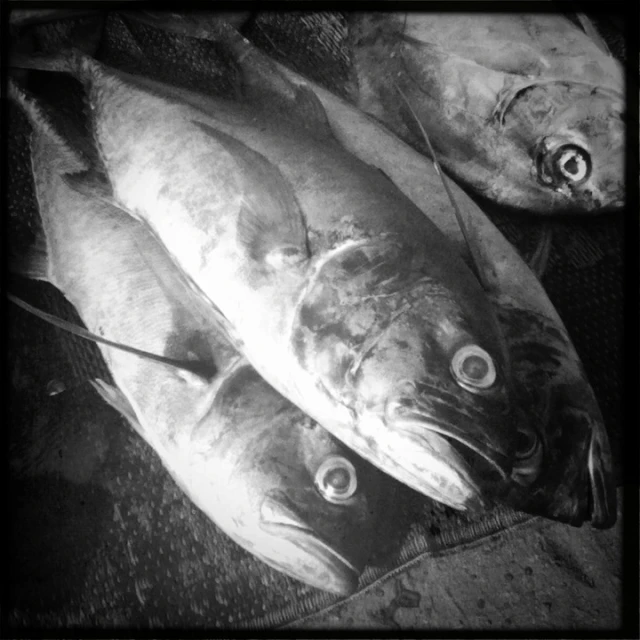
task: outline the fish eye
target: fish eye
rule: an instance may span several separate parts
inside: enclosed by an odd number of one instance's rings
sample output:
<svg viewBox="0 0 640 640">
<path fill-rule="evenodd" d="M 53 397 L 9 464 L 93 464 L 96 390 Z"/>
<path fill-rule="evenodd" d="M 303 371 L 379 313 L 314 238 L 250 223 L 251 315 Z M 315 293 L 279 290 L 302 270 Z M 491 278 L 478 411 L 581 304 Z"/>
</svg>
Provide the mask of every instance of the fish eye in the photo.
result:
<svg viewBox="0 0 640 640">
<path fill-rule="evenodd" d="M 318 469 L 315 475 L 315 485 L 323 497 L 328 501 L 334 503 L 340 503 L 346 501 L 354 495 L 357 489 L 357 476 L 355 468 L 347 459 L 339 456 L 334 456 L 325 460 Z"/>
<path fill-rule="evenodd" d="M 493 386 L 497 378 L 497 372 L 492 358 L 485 350 L 476 345 L 466 345 L 457 350 L 451 361 L 451 370 L 458 384 L 464 388 L 472 392 L 482 391 L 488 389 Z"/>
<path fill-rule="evenodd" d="M 591 164 L 589 155 L 583 150 L 576 146 L 570 145 L 565 145 L 556 151 L 554 162 L 558 172 L 566 181 L 578 183 L 588 178 L 591 171 Z"/>
<path fill-rule="evenodd" d="M 564 144 L 552 150 L 546 149 L 538 156 L 538 172 L 541 179 L 548 184 L 580 184 L 590 177 L 592 170 L 591 155 L 579 146 L 571 144 Z"/>
</svg>

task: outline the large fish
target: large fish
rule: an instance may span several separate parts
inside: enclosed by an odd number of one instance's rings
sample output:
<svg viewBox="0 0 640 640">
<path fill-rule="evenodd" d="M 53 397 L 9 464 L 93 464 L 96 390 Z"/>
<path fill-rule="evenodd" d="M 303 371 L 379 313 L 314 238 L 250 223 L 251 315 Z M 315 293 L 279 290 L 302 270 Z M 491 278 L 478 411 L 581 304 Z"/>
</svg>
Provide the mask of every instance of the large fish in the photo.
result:
<svg viewBox="0 0 640 640">
<path fill-rule="evenodd" d="M 346 152 L 333 137 L 320 104 L 310 91 L 296 91 L 296 111 L 274 99 L 251 104 L 214 98 L 115 71 L 82 54 L 73 53 L 31 61 L 31 66 L 71 73 L 85 84 L 93 132 L 108 176 L 71 176 L 76 187 L 111 200 L 148 224 L 204 299 L 214 302 L 219 323 L 265 379 L 348 446 L 386 472 L 424 494 L 458 509 L 480 508 L 487 502 L 479 485 L 485 476 L 511 474 L 519 425 L 514 423 L 509 361 L 495 314 L 476 277 L 444 234 L 385 175 Z"/>
<path fill-rule="evenodd" d="M 98 391 L 124 414 L 143 439 L 153 448 L 180 487 L 199 508 L 234 541 L 273 567 L 318 588 L 342 594 L 353 592 L 372 548 L 379 512 L 378 501 L 390 484 L 378 470 L 360 459 L 269 386 L 238 353 L 189 307 L 189 297 L 176 283 L 173 264 L 143 225 L 109 204 L 88 198 L 67 186 L 63 176 L 86 169 L 86 161 L 56 132 L 32 99 L 12 84 L 9 91 L 29 117 L 32 126 L 31 155 L 36 194 L 45 233 L 46 250 L 23 264 L 20 272 L 52 282 L 77 309 L 89 330 L 111 340 L 172 359 L 209 365 L 212 376 L 207 378 L 99 343 L 118 389 L 97 382 Z"/>
<path fill-rule="evenodd" d="M 598 404 L 565 327 L 539 281 L 510 244 L 461 188 L 450 182 L 449 188 L 466 222 L 467 231 L 477 251 L 477 263 L 483 273 L 488 295 L 496 309 L 511 355 L 512 373 L 522 411 L 527 414 L 532 428 L 520 430 L 519 462 L 509 481 L 493 489 L 502 494 L 502 499 L 516 508 L 574 524 L 591 519 L 594 526 L 608 527 L 616 520 L 616 501 L 608 439 Z M 432 164 L 371 118 L 345 101 L 284 67 L 274 64 L 233 30 L 224 28 L 214 16 L 146 15 L 136 14 L 135 18 L 171 32 L 224 42 L 242 61 L 247 81 L 270 86 L 272 90 L 291 95 L 289 84 L 311 88 L 323 104 L 334 134 L 345 147 L 373 166 L 379 167 L 423 210 L 454 243 L 457 250 L 469 259 L 469 247 L 453 214 L 451 203 Z"/>
<path fill-rule="evenodd" d="M 345 14 L 344 18 L 330 14 L 266 12 L 258 16 L 250 30 L 253 39 L 287 65 L 295 48 L 315 37 L 314 47 L 346 68 L 350 80 L 342 85 L 350 101 L 380 120 L 409 144 L 430 156 L 422 136 L 406 104 L 397 99 L 397 83 L 428 131 L 439 159 L 456 180 L 481 195 L 500 204 L 538 214 L 578 213 L 591 214 L 620 209 L 624 202 L 624 150 L 625 126 L 624 71 L 622 65 L 595 39 L 562 14 L 493 13 L 425 13 L 412 11 L 404 13 L 377 12 Z M 322 77 L 323 64 L 316 63 L 310 73 Z"/>
</svg>

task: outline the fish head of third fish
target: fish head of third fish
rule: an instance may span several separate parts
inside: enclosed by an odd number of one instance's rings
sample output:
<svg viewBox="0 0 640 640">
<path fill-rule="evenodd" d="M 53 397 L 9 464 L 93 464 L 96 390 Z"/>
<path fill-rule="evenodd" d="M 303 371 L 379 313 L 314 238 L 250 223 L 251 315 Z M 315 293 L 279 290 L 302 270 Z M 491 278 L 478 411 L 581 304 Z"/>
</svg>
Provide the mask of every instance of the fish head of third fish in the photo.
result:
<svg viewBox="0 0 640 640">
<path fill-rule="evenodd" d="M 557 323 L 539 314 L 520 309 L 503 308 L 500 313 L 510 347 L 514 354 L 513 374 L 516 381 L 520 412 L 515 461 L 511 477 L 495 494 L 502 492 L 505 503 L 519 510 L 576 525 L 590 520 L 594 526 L 602 528 L 613 525 L 616 518 L 616 499 L 609 442 L 598 404 L 566 333 Z"/>
<path fill-rule="evenodd" d="M 624 206 L 625 194 L 624 174 L 625 152 L 625 134 L 624 111 L 622 99 L 608 94 L 595 92 L 573 100 L 555 113 L 531 147 L 531 155 L 534 166 L 533 171 L 542 199 L 541 205 L 548 206 L 548 213 L 598 213 L 620 209 Z"/>
<path fill-rule="evenodd" d="M 211 483 L 211 465 L 216 465 L 215 482 L 224 484 L 198 493 L 207 497 L 199 504 L 223 530 L 246 549 L 274 568 L 315 587 L 345 596 L 356 589 L 359 577 L 372 550 L 383 474 L 353 453 L 265 382 L 252 367 L 244 365 L 227 377 L 217 394 L 214 408 L 197 429 L 192 440 L 195 454 L 191 456 L 191 472 Z"/>
<path fill-rule="evenodd" d="M 318 387 L 336 403 L 350 410 L 353 424 L 336 435 L 359 454 L 413 489 L 460 510 L 478 510 L 487 504 L 482 487 L 486 478 L 510 476 L 517 430 L 513 425 L 509 364 L 500 331 L 490 306 L 480 292 L 467 284 L 472 276 L 453 263 L 432 265 L 433 253 L 415 250 L 388 236 L 348 243 L 335 251 L 318 269 L 299 306 L 293 334 L 293 349 L 305 369 L 313 372 Z"/>
</svg>

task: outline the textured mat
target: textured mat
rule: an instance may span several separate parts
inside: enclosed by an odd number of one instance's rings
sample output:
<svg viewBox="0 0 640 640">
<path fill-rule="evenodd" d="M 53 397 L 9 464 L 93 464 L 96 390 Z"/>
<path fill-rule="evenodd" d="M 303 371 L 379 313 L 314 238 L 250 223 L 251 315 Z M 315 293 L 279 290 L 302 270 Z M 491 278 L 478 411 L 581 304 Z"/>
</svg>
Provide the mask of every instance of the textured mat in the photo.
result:
<svg viewBox="0 0 640 640">
<path fill-rule="evenodd" d="M 268 568 L 235 545 L 183 496 L 150 448 L 85 384 L 88 378 L 107 375 L 97 348 L 48 326 L 19 309 L 11 308 L 9 319 L 9 367 L 12 389 L 9 437 L 10 450 L 11 542 L 9 625 L 21 629 L 50 628 L 213 628 L 278 626 L 333 604 L 338 599 L 307 587 Z M 622 431 L 621 411 L 622 233 L 620 217 L 585 220 L 538 221 L 514 217 L 509 211 L 487 211 L 510 240 L 526 253 L 541 225 L 552 225 L 555 232 L 549 267 L 542 281 L 569 330 L 599 401 L 612 442 L 615 460 L 619 460 Z M 398 510 L 392 529 L 379 531 L 380 549 L 361 578 L 361 589 L 419 555 L 458 549 L 530 518 L 503 508 L 479 518 L 468 518 L 398 485 L 393 501 Z M 214 54 L 224 67 L 224 56 L 209 43 L 171 36 L 149 28 L 126 29 L 116 16 L 110 16 L 96 54 L 117 66 L 140 65 L 138 44 L 153 45 L 167 63 L 159 71 L 163 79 L 191 85 L 211 81 L 212 70 L 205 64 Z M 8 207 L 10 250 L 18 253 L 29 245 L 38 223 L 27 155 L 28 125 L 13 107 L 7 151 L 9 155 Z M 50 285 L 14 279 L 12 289 L 38 306 L 67 318 L 76 318 L 75 312 Z M 72 27 L 53 32 L 39 27 L 34 36 L 41 48 L 56 47 L 61 37 L 75 37 Z M 228 70 L 219 74 L 218 88 L 224 92 Z M 319 66 L 316 54 L 310 57 L 312 67 Z"/>
</svg>

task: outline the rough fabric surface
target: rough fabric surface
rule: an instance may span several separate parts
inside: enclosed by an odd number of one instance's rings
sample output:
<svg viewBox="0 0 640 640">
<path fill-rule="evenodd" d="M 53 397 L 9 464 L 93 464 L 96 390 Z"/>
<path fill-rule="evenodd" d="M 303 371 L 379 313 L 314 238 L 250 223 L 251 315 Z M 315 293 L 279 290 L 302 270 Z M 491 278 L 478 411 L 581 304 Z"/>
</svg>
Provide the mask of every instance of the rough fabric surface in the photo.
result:
<svg viewBox="0 0 640 640">
<path fill-rule="evenodd" d="M 13 388 L 10 427 L 11 563 L 10 567 L 11 601 L 7 610 L 9 625 L 26 629 L 144 627 L 213 628 L 279 626 L 333 605 L 338 600 L 276 573 L 233 544 L 190 503 L 165 472 L 155 454 L 110 407 L 106 407 L 84 380 L 108 375 L 95 345 L 73 338 L 12 307 L 9 322 L 9 369 Z M 445 582 L 465 571 L 485 576 L 484 612 L 469 614 L 462 625 L 490 626 L 490 608 L 499 606 L 490 593 L 502 583 L 495 582 L 489 565 L 514 564 L 511 603 L 525 610 L 530 601 L 523 595 L 536 572 L 545 575 L 544 561 L 522 555 L 530 545 L 547 544 L 549 525 L 503 508 L 479 518 L 468 518 L 399 486 L 394 501 L 401 506 L 395 530 L 380 532 L 383 544 L 360 581 L 363 588 L 425 553 L 427 558 L 444 553 L 426 573 L 425 565 L 409 570 L 407 581 L 395 578 L 376 586 L 398 606 L 422 611 L 415 625 L 389 608 L 374 626 L 442 626 L 429 608 L 429 595 L 419 601 L 417 584 Z M 622 430 L 620 400 L 622 289 L 621 222 L 616 216 L 600 220 L 531 221 L 489 208 L 488 213 L 513 243 L 527 253 L 542 224 L 554 226 L 553 247 L 543 282 L 571 335 L 599 401 L 619 468 Z M 210 78 L 199 66 L 210 53 L 210 45 L 173 37 L 140 27 L 134 37 L 113 19 L 103 38 L 99 54 L 124 66 L 138 63 L 135 38 L 148 38 L 166 57 L 165 80 L 181 76 L 189 85 Z M 9 215 L 12 251 L 27 250 L 38 224 L 26 149 L 28 131 L 16 115 L 9 131 Z M 14 280 L 11 289 L 33 303 L 67 318 L 78 317 L 51 285 Z M 564 541 L 600 539 L 588 526 L 580 530 L 552 524 Z M 339 626 L 360 626 L 361 618 L 332 609 Z M 562 627 L 567 618 L 549 607 L 548 626 Z M 68 389 L 56 396 L 47 395 L 47 385 L 55 379 Z M 497 544 L 494 533 L 516 526 L 507 536 L 512 546 Z M 511 617 L 514 626 L 530 626 L 524 618 Z M 606 581 L 596 587 L 613 593 L 613 586 Z M 320 618 L 319 626 L 337 624 L 329 618 Z M 562 585 L 563 575 L 553 577 L 553 584 Z M 563 598 L 562 587 L 557 585 L 556 598 Z M 452 617 L 445 608 L 438 615 Z M 350 603 L 368 595 L 351 597 Z"/>
</svg>

